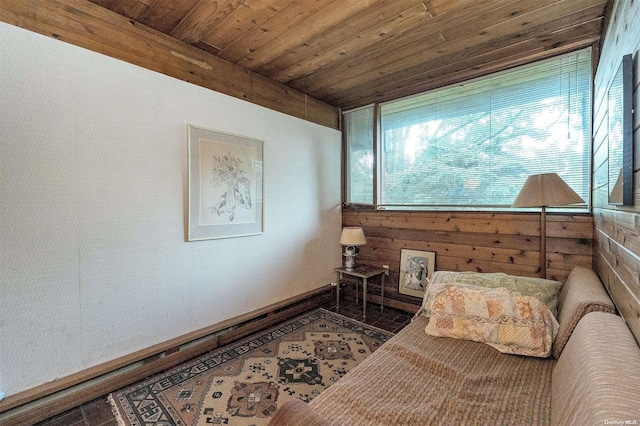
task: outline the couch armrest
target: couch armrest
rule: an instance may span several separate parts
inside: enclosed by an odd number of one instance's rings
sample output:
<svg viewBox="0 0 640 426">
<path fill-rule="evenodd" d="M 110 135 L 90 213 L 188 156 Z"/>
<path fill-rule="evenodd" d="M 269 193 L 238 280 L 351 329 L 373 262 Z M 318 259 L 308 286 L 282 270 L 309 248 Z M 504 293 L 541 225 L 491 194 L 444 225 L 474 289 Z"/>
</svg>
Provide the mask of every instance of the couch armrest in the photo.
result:
<svg viewBox="0 0 640 426">
<path fill-rule="evenodd" d="M 575 267 L 571 272 L 566 281 L 562 289 L 558 298 L 559 310 L 557 319 L 559 324 L 559 329 L 554 342 L 552 354 L 555 358 L 559 358 L 563 350 L 580 319 L 590 312 L 602 312 L 615 313 L 615 307 L 598 276 L 592 270 L 582 267 Z"/>
<path fill-rule="evenodd" d="M 552 382 L 551 425 L 571 425 L 636 424 L 640 422 L 640 394 L 637 387 L 640 382 L 640 349 L 622 317 L 607 313 L 595 312 L 586 315 L 579 322 L 570 338 L 553 371 Z"/>
</svg>

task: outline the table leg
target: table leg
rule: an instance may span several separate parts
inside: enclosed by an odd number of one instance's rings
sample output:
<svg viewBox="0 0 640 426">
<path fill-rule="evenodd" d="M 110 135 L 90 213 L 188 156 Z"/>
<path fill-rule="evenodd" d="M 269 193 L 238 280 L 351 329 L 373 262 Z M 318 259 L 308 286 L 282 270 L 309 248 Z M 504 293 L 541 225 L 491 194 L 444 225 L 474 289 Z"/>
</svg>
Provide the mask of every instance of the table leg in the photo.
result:
<svg viewBox="0 0 640 426">
<path fill-rule="evenodd" d="M 381 307 L 380 305 L 381 312 L 383 312 L 384 298 L 384 292 L 385 278 L 385 274 L 382 274 L 381 277 Z"/>
<path fill-rule="evenodd" d="M 363 321 L 367 320 L 366 319 L 366 306 L 367 286 L 367 278 L 363 278 L 363 298 L 362 296 L 363 302 Z"/>
<path fill-rule="evenodd" d="M 336 312 L 340 311 L 339 310 L 340 293 L 340 289 L 342 274 L 339 272 L 337 272 L 336 294 Z"/>
<path fill-rule="evenodd" d="M 355 280 L 356 288 L 356 305 L 360 304 L 359 303 L 359 280 L 356 276 Z"/>
</svg>

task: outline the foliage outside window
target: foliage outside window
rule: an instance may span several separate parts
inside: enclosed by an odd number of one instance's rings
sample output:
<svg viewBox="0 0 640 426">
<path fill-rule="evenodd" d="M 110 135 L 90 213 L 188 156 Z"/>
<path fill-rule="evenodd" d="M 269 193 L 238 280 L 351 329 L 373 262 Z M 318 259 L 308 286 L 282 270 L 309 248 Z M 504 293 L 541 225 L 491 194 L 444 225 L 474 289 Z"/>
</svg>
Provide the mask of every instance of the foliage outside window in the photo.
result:
<svg viewBox="0 0 640 426">
<path fill-rule="evenodd" d="M 380 134 L 377 158 L 373 158 L 373 149 L 365 149 L 367 137 L 373 142 L 373 107 L 365 119 L 368 109 L 345 113 L 345 127 L 347 146 L 347 202 L 372 204 L 373 197 L 363 197 L 364 192 L 372 191 L 374 177 L 378 179 L 377 208 L 500 209 L 510 207 L 528 176 L 533 174 L 554 172 L 561 176 L 587 203 L 579 208 L 584 209 L 589 205 L 590 181 L 591 89 L 591 50 L 586 49 L 559 57 L 380 105 Z M 378 176 L 374 176 L 370 165 L 375 161 L 378 167 Z M 366 132 L 363 127 L 370 122 L 371 132 Z"/>
</svg>

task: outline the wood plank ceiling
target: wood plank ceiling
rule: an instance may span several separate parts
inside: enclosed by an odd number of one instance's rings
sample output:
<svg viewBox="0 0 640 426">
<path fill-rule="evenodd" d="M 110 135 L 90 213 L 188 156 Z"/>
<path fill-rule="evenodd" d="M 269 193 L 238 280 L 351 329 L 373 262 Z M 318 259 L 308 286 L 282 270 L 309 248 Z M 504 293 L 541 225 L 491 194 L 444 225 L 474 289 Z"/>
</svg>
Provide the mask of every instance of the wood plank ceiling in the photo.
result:
<svg viewBox="0 0 640 426">
<path fill-rule="evenodd" d="M 137 22 L 338 107 L 348 109 L 404 96 L 590 45 L 598 41 L 607 7 L 607 0 L 309 0 L 90 0 L 95 3 Z"/>
</svg>

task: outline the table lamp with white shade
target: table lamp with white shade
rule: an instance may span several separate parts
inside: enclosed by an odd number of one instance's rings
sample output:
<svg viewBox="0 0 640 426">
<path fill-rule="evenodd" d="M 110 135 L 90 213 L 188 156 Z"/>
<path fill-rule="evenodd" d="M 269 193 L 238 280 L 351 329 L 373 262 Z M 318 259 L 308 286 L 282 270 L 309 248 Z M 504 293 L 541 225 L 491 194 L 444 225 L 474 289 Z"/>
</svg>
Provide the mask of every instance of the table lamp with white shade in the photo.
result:
<svg viewBox="0 0 640 426">
<path fill-rule="evenodd" d="M 357 254 L 357 246 L 364 245 L 366 244 L 366 239 L 362 227 L 346 227 L 343 228 L 340 240 L 340 244 L 345 247 L 345 251 L 343 254 L 345 257 L 345 269 L 350 270 L 355 269 L 355 257 Z"/>
</svg>

